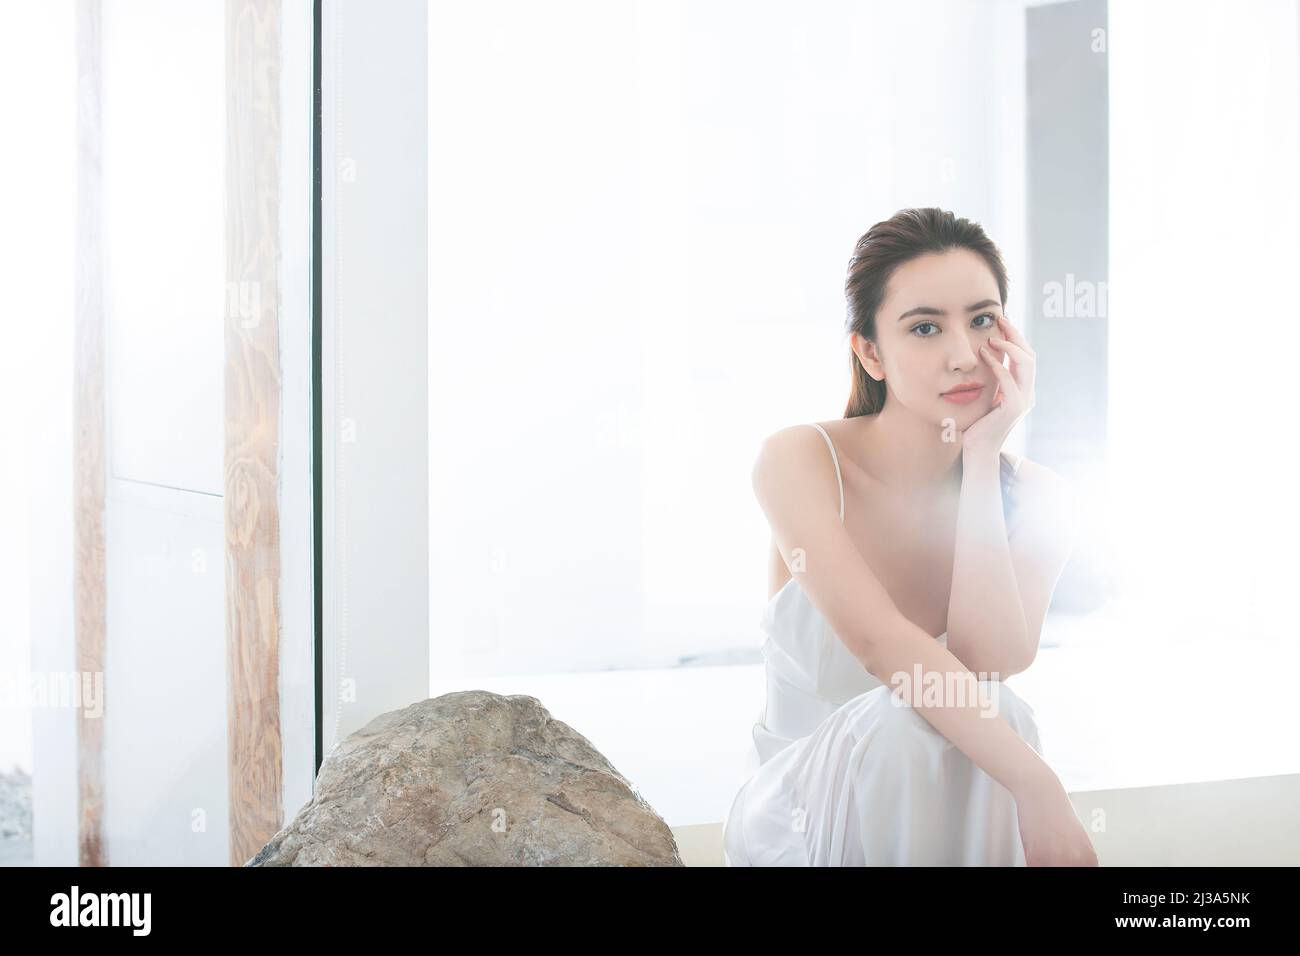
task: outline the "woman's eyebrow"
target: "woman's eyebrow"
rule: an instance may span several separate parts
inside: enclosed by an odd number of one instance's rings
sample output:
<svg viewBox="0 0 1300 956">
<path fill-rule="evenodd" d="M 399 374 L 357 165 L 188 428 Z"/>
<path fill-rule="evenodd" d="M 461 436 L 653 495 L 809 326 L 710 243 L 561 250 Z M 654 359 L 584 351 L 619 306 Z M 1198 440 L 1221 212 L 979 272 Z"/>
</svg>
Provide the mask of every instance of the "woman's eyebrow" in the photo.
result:
<svg viewBox="0 0 1300 956">
<path fill-rule="evenodd" d="M 913 315 L 929 315 L 946 316 L 948 312 L 933 307 L 923 306 L 919 306 L 904 313 L 899 317 L 899 321 Z M 990 299 L 986 299 L 966 307 L 968 312 L 989 307 L 1001 307 L 998 301 Z"/>
</svg>

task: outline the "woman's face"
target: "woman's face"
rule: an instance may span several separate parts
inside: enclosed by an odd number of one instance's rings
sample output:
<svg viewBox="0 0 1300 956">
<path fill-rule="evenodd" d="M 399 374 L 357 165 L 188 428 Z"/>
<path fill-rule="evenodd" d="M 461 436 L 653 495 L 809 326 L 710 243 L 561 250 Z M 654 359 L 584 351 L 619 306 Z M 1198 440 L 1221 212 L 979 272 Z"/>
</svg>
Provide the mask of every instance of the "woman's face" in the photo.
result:
<svg viewBox="0 0 1300 956">
<path fill-rule="evenodd" d="M 922 255 L 896 268 L 876 318 L 876 347 L 854 336 L 859 358 L 866 356 L 865 368 L 876 378 L 883 377 L 890 394 L 887 401 L 896 401 L 920 416 L 941 425 L 949 417 L 961 429 L 991 410 L 997 381 L 988 364 L 979 357 L 979 347 L 991 337 L 998 336 L 997 318 L 1003 316 L 996 279 L 978 254 L 964 248 Z M 973 382 L 984 387 L 977 391 L 944 396 L 951 388 Z"/>
</svg>

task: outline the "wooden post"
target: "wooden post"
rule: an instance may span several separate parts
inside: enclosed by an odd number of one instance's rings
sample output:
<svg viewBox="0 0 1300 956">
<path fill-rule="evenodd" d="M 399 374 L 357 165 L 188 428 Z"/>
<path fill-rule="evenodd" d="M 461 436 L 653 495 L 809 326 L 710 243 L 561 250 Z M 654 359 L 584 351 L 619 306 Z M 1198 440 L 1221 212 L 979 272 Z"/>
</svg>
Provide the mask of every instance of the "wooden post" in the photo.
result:
<svg viewBox="0 0 1300 956">
<path fill-rule="evenodd" d="M 227 0 L 226 7 L 226 259 L 227 299 L 225 346 L 225 511 L 229 727 L 230 863 L 242 866 L 282 825 L 282 748 L 279 693 L 280 567 L 278 495 L 278 458 L 281 378 L 278 343 L 279 290 L 278 275 L 280 191 L 280 60 L 281 9 L 279 0 Z"/>
<path fill-rule="evenodd" d="M 101 0 L 78 0 L 76 10 L 77 76 L 77 207 L 75 260 L 75 355 L 73 452 L 74 546 L 74 632 L 76 671 L 80 683 L 104 671 L 106 635 L 105 496 L 105 395 L 101 236 Z M 77 707 L 78 857 L 80 866 L 108 866 L 103 832 L 104 790 L 104 724 L 108 711 L 108 692 L 98 715 L 89 718 L 85 707 Z"/>
</svg>

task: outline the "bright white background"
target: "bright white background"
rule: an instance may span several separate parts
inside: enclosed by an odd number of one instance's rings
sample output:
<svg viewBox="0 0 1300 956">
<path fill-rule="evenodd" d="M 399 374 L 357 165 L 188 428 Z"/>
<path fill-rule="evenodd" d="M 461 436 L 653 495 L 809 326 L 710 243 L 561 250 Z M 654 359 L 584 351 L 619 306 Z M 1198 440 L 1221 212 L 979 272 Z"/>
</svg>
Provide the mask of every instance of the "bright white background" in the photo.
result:
<svg viewBox="0 0 1300 956">
<path fill-rule="evenodd" d="M 786 425 L 842 416 L 850 385 L 843 284 L 855 241 L 872 224 L 909 205 L 941 205 L 982 223 L 1003 249 L 1014 277 L 1022 274 L 1022 12 L 1018 4 L 906 3 L 600 2 L 437 4 L 429 8 L 430 218 L 429 310 L 431 667 L 434 678 L 667 666 L 757 649 L 766 582 L 767 529 L 750 489 L 750 471 L 762 437 Z M 1012 284 L 1011 314 L 1025 291 Z"/>
<path fill-rule="evenodd" d="M 18 4 L 6 9 L 0 37 L 0 82 L 4 106 L 5 146 L 0 152 L 0 207 L 5 210 L 6 227 L 0 230 L 0 269 L 7 303 L 0 318 L 4 346 L 0 350 L 0 408 L 6 409 L 6 432 L 0 457 L 0 681 L 8 688 L 26 687 L 30 671 L 31 556 L 58 549 L 60 532 L 71 527 L 71 476 L 29 470 L 29 462 L 42 461 L 46 441 L 70 439 L 72 342 L 75 95 L 75 49 L 71 3 Z M 31 714 L 27 708 L 0 700 L 0 771 L 16 765 L 32 771 Z M 30 508 L 37 492 L 66 490 L 66 514 L 41 516 Z M 27 550 L 30 531 L 34 551 Z"/>
<path fill-rule="evenodd" d="M 1296 386 L 1300 348 L 1300 312 L 1296 306 L 1296 278 L 1300 257 L 1300 6 L 1292 0 L 1263 0 L 1235 6 L 1167 1 L 1111 4 L 1109 61 L 1111 86 L 1109 376 L 1111 511 L 1124 594 L 1142 605 L 1150 621 L 1139 633 L 1162 638 L 1281 639 L 1292 645 L 1300 631 L 1293 596 L 1300 574 Z"/>
<path fill-rule="evenodd" d="M 842 283 L 854 239 L 904 205 L 939 205 L 981 222 L 1003 250 L 1012 279 L 1008 313 L 1016 320 L 1046 291 L 1024 288 L 1024 6 L 1021 2 L 876 4 L 625 3 L 434 5 L 430 15 L 430 692 L 476 686 L 537 696 L 605 751 L 674 825 L 722 818 L 762 695 L 758 621 L 766 593 L 767 528 L 750 492 L 749 471 L 761 437 L 789 424 L 841 416 L 849 381 Z M 1297 569 L 1289 380 L 1299 334 L 1287 286 L 1297 257 L 1297 4 L 1269 0 L 1225 10 L 1216 4 L 1110 4 L 1109 489 L 1087 488 L 1080 529 L 1108 540 L 1117 599 L 1091 616 L 1050 618 L 1038 662 L 1015 686 L 1037 708 L 1049 759 L 1071 791 L 1294 772 L 1300 758 L 1281 727 L 1297 642 L 1289 599 Z M 681 663 L 743 664 L 684 670 Z"/>
</svg>

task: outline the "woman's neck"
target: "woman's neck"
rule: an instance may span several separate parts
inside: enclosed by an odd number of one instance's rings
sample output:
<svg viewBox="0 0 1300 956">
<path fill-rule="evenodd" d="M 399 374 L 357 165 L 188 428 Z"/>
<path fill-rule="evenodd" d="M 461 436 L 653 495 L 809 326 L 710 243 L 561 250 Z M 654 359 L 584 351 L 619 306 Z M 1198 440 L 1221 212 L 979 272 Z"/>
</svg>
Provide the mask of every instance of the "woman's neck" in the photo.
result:
<svg viewBox="0 0 1300 956">
<path fill-rule="evenodd" d="M 962 461 L 961 433 L 955 425 L 945 428 L 915 416 L 896 401 L 889 401 L 880 413 L 862 418 L 855 449 L 856 455 L 875 479 L 888 487 L 904 492 L 938 492 L 960 488 Z"/>
</svg>

